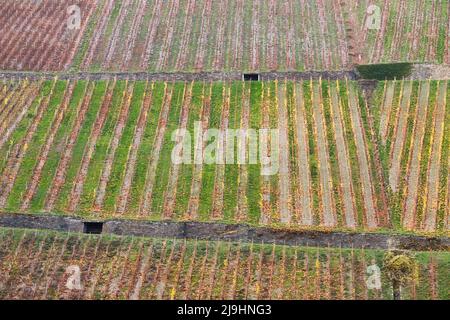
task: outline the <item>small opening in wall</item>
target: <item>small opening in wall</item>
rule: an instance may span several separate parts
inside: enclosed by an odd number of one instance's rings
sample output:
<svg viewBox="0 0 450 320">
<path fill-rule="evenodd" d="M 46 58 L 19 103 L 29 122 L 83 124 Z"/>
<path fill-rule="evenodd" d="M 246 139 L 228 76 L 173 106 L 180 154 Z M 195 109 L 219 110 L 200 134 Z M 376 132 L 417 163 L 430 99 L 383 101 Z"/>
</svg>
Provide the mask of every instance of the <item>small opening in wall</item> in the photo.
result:
<svg viewBox="0 0 450 320">
<path fill-rule="evenodd" d="M 259 74 L 255 73 L 245 73 L 247 74 L 243 74 L 243 81 L 259 81 L 260 79 L 260 78 Z"/>
<path fill-rule="evenodd" d="M 87 234 L 101 234 L 103 230 L 103 222 L 84 222 L 84 230 L 83 232 Z"/>
</svg>

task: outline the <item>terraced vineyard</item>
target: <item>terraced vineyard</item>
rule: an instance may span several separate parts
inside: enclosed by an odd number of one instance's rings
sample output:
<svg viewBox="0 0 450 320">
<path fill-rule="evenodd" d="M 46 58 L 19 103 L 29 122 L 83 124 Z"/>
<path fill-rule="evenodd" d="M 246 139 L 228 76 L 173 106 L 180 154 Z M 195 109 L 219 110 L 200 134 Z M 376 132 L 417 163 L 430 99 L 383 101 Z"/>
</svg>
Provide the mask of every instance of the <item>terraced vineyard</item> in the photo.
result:
<svg viewBox="0 0 450 320">
<path fill-rule="evenodd" d="M 63 70 L 68 68 L 81 42 L 85 30 L 96 7 L 96 1 L 90 0 L 76 0 L 70 2 L 46 0 L 42 1 L 28 0 L 17 1 L 11 0 L 1 0 L 0 4 L 1 10 L 0 22 L 2 29 L 0 36 L 0 70 L 35 70 L 48 71 Z M 75 29 L 69 24 L 69 20 L 74 13 L 69 6 L 77 6 L 80 10 L 79 26 Z"/>
<path fill-rule="evenodd" d="M 260 1 L 229 0 L 217 2 L 209 0 L 176 0 L 166 1 L 158 0 L 150 3 L 145 0 L 127 1 L 105 1 L 102 10 L 97 12 L 98 21 L 93 28 L 95 34 L 86 50 L 80 50 L 73 68 L 85 70 L 137 70 L 157 72 L 244 70 L 250 71 L 285 70 L 333 70 L 351 68 L 352 64 L 400 61 L 422 61 L 442 63 L 449 63 L 448 42 L 448 20 L 450 7 L 444 0 L 422 0 L 418 5 L 408 0 L 384 1 L 315 1 L 293 0 L 287 2 L 270 0 Z M 380 15 L 376 17 L 380 20 L 376 29 L 368 23 L 374 18 L 370 5 L 378 5 Z"/>
<path fill-rule="evenodd" d="M 39 82 L 41 90 L 23 118 L 1 146 L 0 205 L 3 211 L 51 212 L 107 218 L 116 217 L 130 217 L 148 219 L 187 219 L 205 221 L 215 220 L 259 224 L 371 229 L 388 226 L 390 221 L 382 183 L 375 161 L 366 105 L 355 83 L 347 81 L 265 82 L 170 83 L 137 81 L 54 81 Z M 222 162 L 217 158 L 212 164 L 198 161 L 207 150 L 206 143 L 194 144 L 196 121 L 201 121 L 203 128 L 242 129 L 279 128 L 280 146 L 276 160 L 280 168 L 271 175 L 262 175 L 262 161 L 250 161 L 249 149 L 253 141 L 248 131 L 243 141 L 233 138 L 225 142 L 237 149 L 243 142 L 245 161 Z M 176 143 L 172 133 L 179 128 L 186 128 L 190 138 L 190 161 L 179 164 L 172 162 L 171 156 Z M 207 143 L 215 144 L 213 136 Z"/>
<path fill-rule="evenodd" d="M 450 89 L 448 81 L 397 81 L 380 83 L 378 90 L 375 94 L 377 102 L 374 108 L 374 114 L 377 119 L 376 124 L 379 137 L 385 174 L 388 179 L 391 192 L 391 204 L 393 223 L 409 230 L 413 229 L 429 231 L 440 230 L 449 230 L 449 187 L 448 170 L 449 164 L 450 113 L 449 108 Z"/>
<path fill-rule="evenodd" d="M 355 31 L 355 37 L 363 44 L 361 54 L 365 63 L 374 63 L 400 61 L 414 61 L 421 62 L 450 63 L 449 40 L 450 18 L 450 5 L 448 1 L 434 0 L 421 0 L 417 1 L 399 0 L 363 0 L 350 2 L 351 12 L 355 14 L 365 32 L 360 39 Z M 379 22 L 370 27 L 379 12 L 380 16 Z M 380 11 L 367 9 L 372 5 L 377 5 Z"/>
<path fill-rule="evenodd" d="M 97 11 L 92 27 L 94 35 L 85 50 L 80 50 L 74 67 L 89 70 L 133 70 L 170 71 L 241 70 L 278 70 L 335 69 L 349 65 L 348 49 L 345 36 L 344 13 L 340 3 L 327 1 L 293 1 L 283 2 L 271 0 L 255 1 L 229 0 L 225 1 L 195 0 L 148 1 L 144 0 L 116 1 L 105 0 L 101 11 Z"/>
<path fill-rule="evenodd" d="M 58 70 L 184 72 L 219 71 L 275 71 L 332 70 L 351 69 L 354 64 L 400 61 L 412 61 L 442 63 L 450 63 L 448 44 L 450 7 L 446 0 L 421 0 L 417 3 L 406 0 L 338 0 L 328 1 L 292 0 L 288 1 L 262 0 L 245 1 L 241 0 L 214 1 L 210 0 L 78 0 L 70 3 L 79 7 L 81 15 L 79 28 L 71 29 L 67 27 L 73 13 L 64 2 L 48 0 L 37 1 L 29 0 L 23 1 L 1 0 L 0 4 L 3 9 L 0 21 L 6 27 L 0 36 L 0 68 L 4 70 Z"/>
<path fill-rule="evenodd" d="M 450 1 L 442 0 L 99 0 L 56 1 L 52 0 L 0 0 L 0 300 L 7 299 L 291 299 L 449 299 L 450 257 L 448 246 L 450 226 L 450 82 L 449 68 Z M 18 228 L 69 230 L 80 234 L 24 230 Z M 394 272 L 406 277 L 406 285 L 388 278 Z M 380 288 L 372 281 L 382 266 Z M 405 250 L 444 250 L 415 253 Z M 149 238 L 133 238 L 125 235 L 144 235 Z M 275 245 L 250 242 L 263 240 Z"/>
<path fill-rule="evenodd" d="M 51 299 L 266 299 L 391 299 L 392 293 L 390 282 L 381 270 L 381 288 L 370 287 L 366 270 L 371 265 L 374 271 L 377 266 L 382 267 L 383 251 L 377 250 L 316 248 L 308 247 L 293 247 L 234 243 L 116 237 L 96 237 L 83 235 L 4 229 L 0 229 L 0 298 Z M 449 264 L 450 260 L 449 253 L 440 252 L 426 253 L 417 252 L 415 256 L 416 263 L 413 280 L 401 290 L 405 299 L 448 299 Z"/>
</svg>

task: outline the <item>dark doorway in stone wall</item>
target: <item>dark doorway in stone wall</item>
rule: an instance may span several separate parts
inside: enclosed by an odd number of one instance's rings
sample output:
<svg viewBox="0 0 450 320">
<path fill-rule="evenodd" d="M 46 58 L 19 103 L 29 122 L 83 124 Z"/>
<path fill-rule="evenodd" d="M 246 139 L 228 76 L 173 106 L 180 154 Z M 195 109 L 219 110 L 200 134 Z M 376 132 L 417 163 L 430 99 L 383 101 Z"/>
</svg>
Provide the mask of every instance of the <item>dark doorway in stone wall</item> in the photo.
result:
<svg viewBox="0 0 450 320">
<path fill-rule="evenodd" d="M 84 222 L 84 228 L 83 232 L 87 234 L 101 234 L 103 230 L 103 222 Z"/>
<path fill-rule="evenodd" d="M 260 78 L 259 74 L 255 73 L 247 73 L 243 74 L 243 81 L 259 81 L 260 79 Z"/>
</svg>

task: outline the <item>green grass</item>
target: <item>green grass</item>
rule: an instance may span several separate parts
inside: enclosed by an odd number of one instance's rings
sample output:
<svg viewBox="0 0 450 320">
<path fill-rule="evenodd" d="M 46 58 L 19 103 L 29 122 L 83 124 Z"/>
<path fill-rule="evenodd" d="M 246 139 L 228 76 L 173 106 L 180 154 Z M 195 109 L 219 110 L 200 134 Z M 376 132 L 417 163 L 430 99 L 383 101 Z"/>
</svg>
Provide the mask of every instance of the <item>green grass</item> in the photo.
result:
<svg viewBox="0 0 450 320">
<path fill-rule="evenodd" d="M 171 140 L 172 134 L 174 130 L 178 129 L 179 125 L 179 120 L 181 107 L 181 103 L 183 98 L 183 92 L 185 85 L 184 83 L 175 83 L 173 86 L 172 100 L 169 112 L 167 124 L 164 135 L 164 140 L 159 159 L 158 165 L 157 165 L 155 182 L 153 190 L 152 205 L 152 216 L 156 217 L 161 214 L 164 201 L 165 191 L 167 186 L 171 164 L 172 163 L 171 158 L 172 150 L 175 145 L 175 142 Z"/>
<path fill-rule="evenodd" d="M 71 64 L 70 70 L 73 71 L 79 70 L 81 65 L 88 50 L 90 45 L 90 40 L 92 39 L 95 29 L 99 23 L 103 9 L 107 2 L 105 1 L 99 1 L 97 8 L 92 14 L 84 33 L 81 41 L 75 56 Z"/>
<path fill-rule="evenodd" d="M 408 77 L 411 73 L 412 69 L 412 63 L 382 63 L 384 64 L 361 65 L 357 66 L 357 70 L 361 76 L 365 79 L 386 80 L 391 80 L 404 78 Z"/>
<path fill-rule="evenodd" d="M 115 207 L 122 184 L 126 168 L 129 152 L 135 131 L 135 127 L 137 123 L 139 115 L 141 111 L 141 106 L 145 88 L 145 82 L 134 82 L 133 94 L 130 105 L 127 120 L 120 139 L 119 145 L 115 153 L 111 172 L 106 189 L 106 196 L 103 205 L 103 211 L 110 213 L 115 211 Z"/>
<path fill-rule="evenodd" d="M 48 107 L 26 151 L 26 153 L 23 159 L 15 182 L 7 201 L 7 208 L 11 210 L 18 210 L 20 206 L 22 198 L 27 189 L 27 185 L 31 178 L 40 153 L 41 148 L 44 144 L 54 119 L 57 113 L 58 107 L 62 101 L 67 84 L 65 81 L 58 81 L 55 87 L 53 96 L 51 96 Z"/>
<path fill-rule="evenodd" d="M 74 88 L 73 94 L 69 103 L 68 110 L 59 128 L 44 166 L 42 172 L 36 192 L 30 206 L 30 210 L 37 211 L 43 207 L 46 195 L 51 184 L 59 162 L 63 153 L 63 148 L 69 136 L 77 115 L 79 111 L 78 107 L 82 103 L 87 85 L 86 81 L 79 81 Z"/>
<path fill-rule="evenodd" d="M 106 84 L 103 80 L 96 83 L 92 97 L 91 103 L 88 110 L 84 121 L 78 136 L 78 138 L 73 150 L 72 158 L 68 167 L 66 175 L 65 183 L 61 189 L 55 207 L 57 211 L 61 212 L 65 211 L 69 200 L 69 196 L 77 173 L 80 166 L 86 145 L 90 135 L 92 126 L 97 116 L 99 105 L 98 101 L 100 96 L 103 96 L 106 89 Z"/>
<path fill-rule="evenodd" d="M 179 218 L 186 214 L 190 197 L 191 185 L 192 181 L 193 169 L 193 164 L 182 164 L 179 173 L 179 177 L 177 185 L 177 193 L 176 197 L 175 210 Z M 192 90 L 192 94 L 191 105 L 189 110 L 188 121 L 187 127 L 190 134 L 191 140 L 191 150 L 190 154 L 193 155 L 194 141 L 193 133 L 192 129 L 195 121 L 200 121 L 202 106 L 202 102 L 201 97 L 204 84 L 200 82 L 194 82 Z M 193 162 L 193 158 L 191 155 L 191 159 Z"/>
<path fill-rule="evenodd" d="M 305 111 L 306 122 L 308 130 L 308 145 L 309 155 L 308 155 L 310 171 L 311 183 L 312 205 L 314 221 L 316 224 L 320 222 L 320 212 L 321 200 L 319 196 L 320 188 L 319 172 L 318 163 L 318 154 L 315 136 L 315 127 L 313 115 L 312 96 L 312 88 L 310 82 L 303 82 L 303 95 L 304 99 Z"/>
<path fill-rule="evenodd" d="M 329 95 L 329 83 L 325 82 L 322 82 L 322 90 L 323 112 L 325 120 L 327 142 L 330 165 L 330 169 L 332 180 L 332 188 L 337 221 L 339 225 L 345 225 L 343 218 L 343 205 L 341 197 L 340 180 L 340 176 L 338 160 L 337 155 L 336 141 L 334 133 L 333 121 L 331 111 L 331 98 Z"/>
<path fill-rule="evenodd" d="M 341 100 L 342 107 L 342 111 L 344 127 L 344 134 L 347 144 L 349 158 L 351 170 L 354 197 L 354 201 L 357 213 L 357 222 L 361 227 L 364 223 L 364 212 L 365 212 L 363 200 L 362 190 L 361 177 L 359 169 L 359 164 L 357 154 L 356 140 L 355 140 L 352 127 L 352 121 L 350 115 L 350 109 L 349 98 L 347 92 L 346 84 L 341 82 L 339 85 L 339 92 Z"/>
<path fill-rule="evenodd" d="M 111 101 L 105 121 L 96 143 L 94 152 L 90 161 L 82 193 L 80 198 L 79 209 L 83 212 L 89 212 L 92 208 L 95 198 L 95 192 L 98 185 L 103 166 L 106 159 L 108 149 L 114 130 L 117 121 L 120 113 L 122 97 L 126 85 L 125 81 L 118 81 L 115 85 Z M 96 104 L 100 103 L 101 96 L 96 96 L 94 100 Z M 112 82 L 106 90 L 110 90 L 113 84 Z"/>
<path fill-rule="evenodd" d="M 249 126 L 252 130 L 261 128 L 263 119 L 262 98 L 268 103 L 269 128 L 279 128 L 277 91 L 286 84 L 286 95 L 290 177 L 290 207 L 293 218 L 292 225 L 296 225 L 302 208 L 297 208 L 298 174 L 296 131 L 296 102 L 294 98 L 294 86 L 302 85 L 308 140 L 312 203 L 315 228 L 319 228 L 322 206 L 316 132 L 311 93 L 311 82 L 246 82 L 236 81 L 231 83 L 215 82 L 210 83 L 194 82 L 192 86 L 192 99 L 188 109 L 187 128 L 191 136 L 192 150 L 194 145 L 193 135 L 194 123 L 200 119 L 204 102 L 202 94 L 208 99 L 211 87 L 211 102 L 208 128 L 220 128 L 223 109 L 223 91 L 230 89 L 229 128 L 238 129 L 242 127 L 243 90 L 250 89 L 249 102 L 250 111 Z M 346 83 L 322 81 L 322 100 L 330 167 L 332 190 L 337 213 L 338 225 L 334 230 L 345 230 L 337 150 L 329 91 L 330 87 L 337 88 L 342 110 L 345 140 L 350 163 L 353 197 L 357 214 L 358 230 L 364 230 L 364 205 L 356 144 L 347 92 Z M 112 101 L 95 145 L 94 151 L 89 161 L 78 208 L 72 214 L 85 217 L 100 217 L 92 208 L 120 112 L 124 103 L 125 81 L 117 81 L 112 96 Z M 382 182 L 387 183 L 392 142 L 383 147 L 378 136 L 380 117 L 380 105 L 384 99 L 383 94 L 384 83 L 380 83 L 376 90 L 370 107 L 366 108 L 362 94 L 358 91 L 357 102 L 362 123 L 377 209 L 381 209 Z M 154 144 L 164 96 L 164 82 L 149 83 L 148 92 L 152 91 L 152 99 L 142 141 L 138 147 L 136 163 L 127 205 L 124 216 L 131 218 L 145 218 L 139 215 L 139 208 L 144 195 L 148 167 L 154 152 Z M 113 216 L 120 194 L 137 123 L 141 112 L 145 82 L 129 82 L 135 88 L 118 148 L 114 155 L 111 174 L 107 185 L 102 218 Z M 15 211 L 19 209 L 31 180 L 40 153 L 61 103 L 67 82 L 58 81 L 48 108 L 45 112 L 29 145 L 4 210 Z M 167 196 L 169 179 L 172 166 L 171 156 L 174 145 L 172 132 L 179 128 L 184 89 L 188 90 L 190 83 L 175 82 L 167 85 L 174 88 L 159 160 L 157 164 L 155 181 L 151 203 L 151 216 L 146 219 L 159 219 Z M 93 95 L 75 143 L 72 156 L 68 164 L 64 182 L 58 195 L 55 207 L 56 214 L 66 212 L 72 190 L 91 137 L 94 123 L 98 121 L 99 111 L 108 89 L 112 88 L 113 82 L 95 81 Z M 86 81 L 81 81 L 77 84 L 67 112 L 58 130 L 43 169 L 42 175 L 31 203 L 31 208 L 26 211 L 36 213 L 42 211 L 67 141 L 78 115 L 78 109 L 85 93 Z M 407 133 L 401 157 L 400 191 L 396 194 L 388 194 L 389 207 L 395 231 L 402 232 L 401 219 L 406 192 L 409 161 L 414 135 L 413 125 L 420 84 L 415 81 L 407 124 Z M 247 203 L 247 217 L 243 222 L 258 226 L 260 221 L 262 201 L 262 183 L 261 168 L 259 164 L 246 164 L 248 179 L 243 195 Z M 428 164 L 433 140 L 431 136 L 432 118 L 437 91 L 437 82 L 433 81 L 427 114 L 425 137 L 421 157 L 419 201 L 417 205 L 420 224 L 426 207 L 425 198 Z M 239 198 L 238 192 L 241 170 L 237 164 L 225 164 L 223 208 L 221 222 L 234 224 Z M 217 168 L 216 164 L 203 164 L 199 198 L 199 221 L 209 221 L 213 209 L 215 180 Z M 176 183 L 174 219 L 179 220 L 186 217 L 193 179 L 193 164 L 181 164 Z M 446 120 L 439 176 L 438 228 L 441 232 L 445 230 L 444 224 L 447 186 L 448 125 Z M 279 174 L 268 177 L 270 188 L 270 204 L 271 226 L 282 226 L 279 222 Z M 400 101 L 400 82 L 396 82 L 392 112 L 388 125 L 388 138 L 393 140 Z M 36 112 L 37 102 L 12 134 L 10 142 L 20 143 Z M 376 169 L 375 149 L 377 145 L 380 150 L 384 181 L 380 181 Z M 1 163 L 4 168 L 13 144 L 9 142 L 1 149 Z M 42 94 L 49 95 L 51 80 L 43 83 Z M 375 137 L 370 136 L 369 116 L 373 118 Z M 348 85 L 356 91 L 356 82 L 349 81 Z M 392 229 L 382 229 L 378 232 L 388 232 Z"/>
<path fill-rule="evenodd" d="M 239 170 L 238 165 L 234 164 L 228 164 L 228 160 L 225 168 L 224 210 L 223 212 L 225 220 L 232 220 L 234 217 L 237 205 L 238 182 Z M 241 103 L 243 86 L 241 82 L 233 82 L 231 86 L 231 94 L 229 114 L 229 129 L 236 129 L 240 128 L 242 110 L 241 109 Z M 236 158 L 237 143 L 234 144 L 235 150 L 234 154 Z"/>
<path fill-rule="evenodd" d="M 261 165 L 258 151 L 258 164 L 251 164 L 247 165 L 248 171 L 248 184 L 247 188 L 248 210 L 249 221 L 252 223 L 258 223 L 260 219 L 262 199 L 261 194 L 261 182 L 262 178 L 261 173 Z M 249 129 L 257 129 L 261 127 L 262 116 L 261 107 L 262 109 L 261 98 L 264 89 L 262 84 L 259 82 L 255 82 L 251 84 L 250 107 Z"/>
<path fill-rule="evenodd" d="M 155 83 L 152 92 L 152 101 L 148 115 L 147 121 L 136 161 L 135 172 L 132 185 L 130 190 L 129 203 L 129 209 L 130 213 L 138 213 L 140 202 L 142 198 L 145 187 L 145 181 L 147 170 L 152 154 L 152 149 L 156 133 L 164 95 L 164 83 Z"/>
<path fill-rule="evenodd" d="M 199 216 L 201 220 L 209 221 L 209 215 L 211 211 L 213 198 L 215 180 L 216 164 L 208 164 L 204 163 L 202 170 L 202 184 L 199 202 Z M 222 112 L 222 103 L 223 99 L 222 95 L 224 84 L 219 82 L 212 84 L 212 93 L 210 105 L 210 114 L 208 128 L 215 129 L 220 129 L 221 116 Z M 212 138 L 204 144 L 207 146 L 217 142 L 216 138 Z"/>
<path fill-rule="evenodd" d="M 4 169 L 8 160 L 8 157 L 12 149 L 16 144 L 21 142 L 25 137 L 29 128 L 37 114 L 40 106 L 43 99 L 49 95 L 52 87 L 52 82 L 48 81 L 43 83 L 42 87 L 38 95 L 31 105 L 27 113 L 20 122 L 9 138 L 5 143 L 0 149 L 0 172 L 3 172 Z"/>
</svg>

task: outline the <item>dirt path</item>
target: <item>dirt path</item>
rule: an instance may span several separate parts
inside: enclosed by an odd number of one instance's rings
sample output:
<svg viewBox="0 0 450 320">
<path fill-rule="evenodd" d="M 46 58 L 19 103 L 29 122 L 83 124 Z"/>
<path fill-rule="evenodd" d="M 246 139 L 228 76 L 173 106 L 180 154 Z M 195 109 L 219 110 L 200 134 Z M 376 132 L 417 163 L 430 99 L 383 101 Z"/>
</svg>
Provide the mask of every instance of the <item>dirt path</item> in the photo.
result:
<svg viewBox="0 0 450 320">
<path fill-rule="evenodd" d="M 338 160 L 341 185 L 343 195 L 343 199 L 345 219 L 345 224 L 347 227 L 354 228 L 356 227 L 356 217 L 353 200 L 354 196 L 353 192 L 352 183 L 350 163 L 344 132 L 343 121 L 341 113 L 342 112 L 338 93 L 336 87 L 332 86 L 330 88 L 331 102 L 332 114 L 335 136 L 336 140 L 337 156 Z"/>
<path fill-rule="evenodd" d="M 280 84 L 278 87 L 278 106 L 279 132 L 279 151 L 280 149 L 279 158 L 280 164 L 279 171 L 280 205 L 280 219 L 281 223 L 288 224 L 291 222 L 290 190 L 289 151 L 288 127 L 287 104 L 287 93 L 286 84 Z"/>
<path fill-rule="evenodd" d="M 322 213 L 322 222 L 324 226 L 331 227 L 336 225 L 336 220 L 333 199 L 331 182 L 332 180 L 329 164 L 329 158 L 325 122 L 323 111 L 321 89 L 321 83 L 311 82 L 311 89 L 314 119 L 315 123 L 316 138 L 318 153 L 318 164 L 320 176 L 322 207 L 321 209 Z"/>
<path fill-rule="evenodd" d="M 57 76 L 59 80 L 90 80 L 94 81 L 101 80 L 111 80 L 115 79 L 119 80 L 142 81 L 184 81 L 188 82 L 193 81 L 229 81 L 231 80 L 242 81 L 243 76 L 243 72 L 224 72 L 220 71 L 206 72 L 185 72 L 167 73 L 161 72 L 157 73 L 139 72 L 65 72 L 33 72 L 11 71 L 0 71 L 0 80 L 6 81 L 9 80 L 52 80 Z M 277 80 L 281 81 L 288 80 L 293 80 L 297 81 L 314 79 L 313 80 L 323 79 L 332 80 L 342 80 L 349 79 L 354 80 L 358 78 L 357 74 L 352 70 L 344 70 L 340 71 L 287 71 L 259 72 L 260 81 L 272 81 Z M 428 80 L 429 76 L 426 77 L 419 74 L 415 77 L 418 81 L 425 78 Z"/>
<path fill-rule="evenodd" d="M 352 85 L 347 84 L 348 95 L 353 132 L 355 137 L 358 161 L 360 169 L 362 190 L 366 214 L 365 221 L 369 228 L 376 228 L 378 224 L 377 220 L 374 197 L 373 196 L 373 189 L 370 172 L 368 156 L 366 152 L 366 147 L 364 130 L 359 109 L 357 94 Z"/>
<path fill-rule="evenodd" d="M 441 154 L 442 142 L 444 131 L 447 83 L 446 81 L 442 81 L 439 86 L 438 95 L 434 119 L 435 119 L 433 141 L 431 157 L 428 169 L 428 179 L 426 209 L 423 228 L 427 231 L 434 231 L 436 227 L 436 216 L 438 205 L 439 174 L 441 158 Z"/>
<path fill-rule="evenodd" d="M 407 125 L 407 121 L 409 113 L 412 89 L 412 81 L 406 81 L 402 80 L 402 89 L 400 106 L 399 107 L 400 109 L 398 113 L 398 121 L 396 127 L 396 131 L 394 145 L 392 150 L 391 159 L 391 164 L 389 172 L 389 183 L 392 191 L 397 193 L 400 172 L 401 160 L 404 142 L 406 134 Z"/>
<path fill-rule="evenodd" d="M 301 204 L 301 225 L 312 225 L 313 223 L 312 203 L 310 189 L 311 191 L 311 181 L 309 163 L 308 154 L 309 156 L 308 139 L 309 141 L 305 115 L 305 108 L 303 92 L 303 82 L 295 85 L 296 111 L 296 128 L 298 141 L 297 144 L 298 162 L 299 184 L 299 195 L 298 199 Z"/>
<path fill-rule="evenodd" d="M 420 162 L 425 131 L 427 108 L 430 90 L 430 82 L 428 81 L 422 85 L 419 93 L 417 114 L 415 122 L 415 126 L 413 142 L 413 147 L 410 160 L 408 177 L 407 196 L 404 208 L 403 217 L 403 225 L 406 229 L 410 230 L 415 227 L 416 219 L 416 212 L 417 198 L 419 186 L 420 168 Z"/>
</svg>

